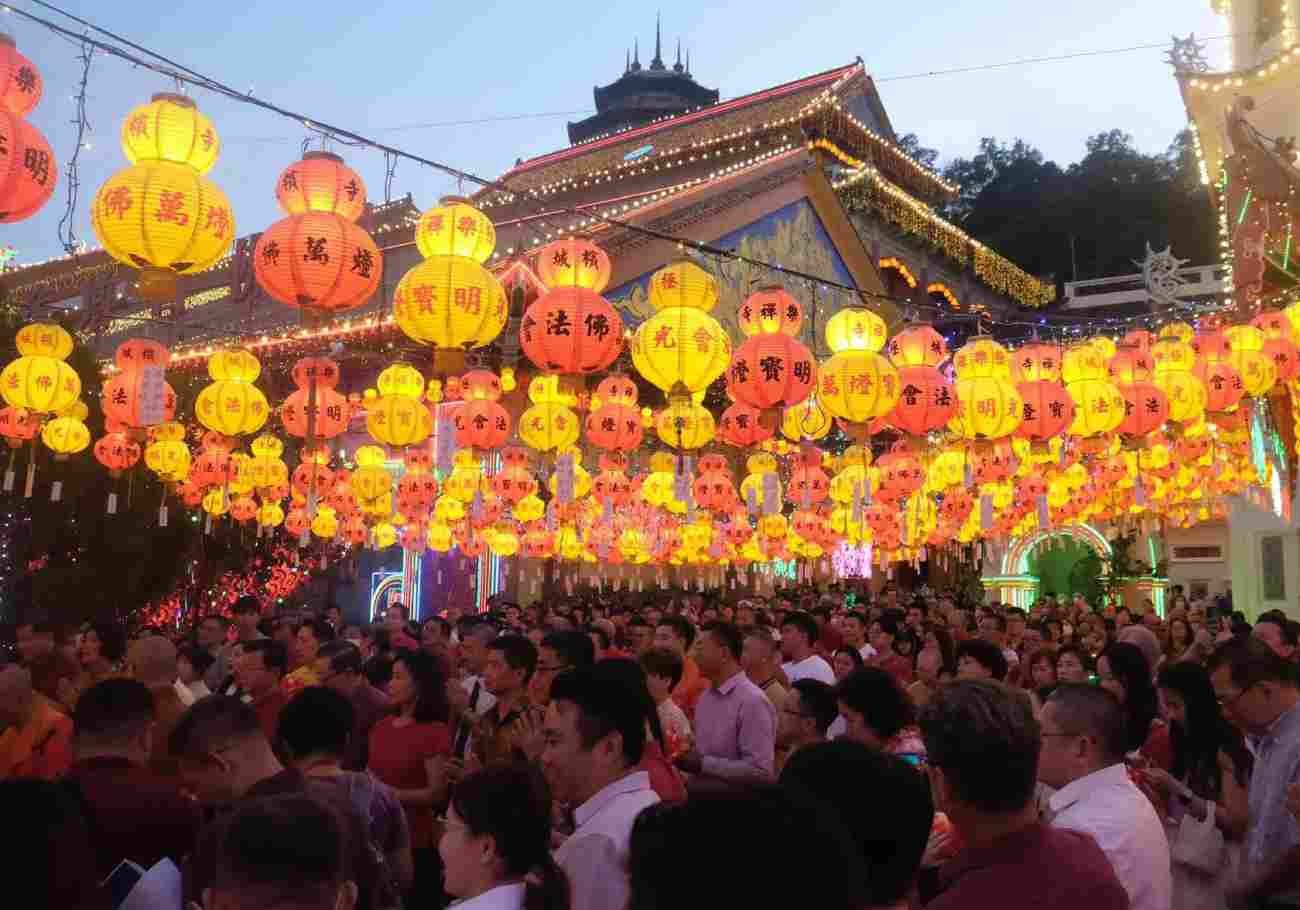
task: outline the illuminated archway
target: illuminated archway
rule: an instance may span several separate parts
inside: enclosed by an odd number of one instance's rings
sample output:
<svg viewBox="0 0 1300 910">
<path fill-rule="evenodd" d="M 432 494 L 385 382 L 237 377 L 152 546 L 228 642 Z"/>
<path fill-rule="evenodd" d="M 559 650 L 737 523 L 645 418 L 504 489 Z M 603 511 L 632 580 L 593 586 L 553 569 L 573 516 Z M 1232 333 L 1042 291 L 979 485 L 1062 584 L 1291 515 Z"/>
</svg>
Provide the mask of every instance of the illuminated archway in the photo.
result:
<svg viewBox="0 0 1300 910">
<path fill-rule="evenodd" d="M 1014 538 L 1006 550 L 1000 563 L 995 561 L 989 568 L 990 572 L 981 579 L 986 590 L 996 592 L 997 600 L 1028 610 L 1038 595 L 1039 578 L 1028 570 L 1030 556 L 1038 546 L 1053 538 L 1068 537 L 1092 548 L 1104 560 L 1110 560 L 1113 551 L 1109 541 L 1097 528 L 1085 523 L 1049 529 L 1041 529 L 1023 537 Z"/>
</svg>

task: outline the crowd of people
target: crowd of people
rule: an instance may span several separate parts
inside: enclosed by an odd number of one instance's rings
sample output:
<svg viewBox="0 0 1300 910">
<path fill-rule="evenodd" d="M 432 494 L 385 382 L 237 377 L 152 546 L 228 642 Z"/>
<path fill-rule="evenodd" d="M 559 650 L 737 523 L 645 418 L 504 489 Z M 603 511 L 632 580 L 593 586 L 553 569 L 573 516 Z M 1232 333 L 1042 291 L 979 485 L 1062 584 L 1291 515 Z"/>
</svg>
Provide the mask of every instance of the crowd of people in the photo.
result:
<svg viewBox="0 0 1300 910">
<path fill-rule="evenodd" d="M 1300 907 L 1300 750 L 1299 625 L 1277 611 L 1255 619 L 1174 593 L 1167 608 L 1093 608 L 1081 598 L 1042 596 L 1028 611 L 1001 604 L 967 605 L 940 592 L 849 584 L 785 590 L 767 598 L 685 593 L 585 593 L 527 607 L 496 601 L 482 614 L 449 608 L 416 624 L 395 604 L 373 625 L 351 625 L 337 606 L 266 613 L 252 596 L 182 632 L 92 622 L 76 630 L 25 619 L 16 628 L 15 659 L 0 668 L 0 794 L 18 833 L 7 862 L 41 907 L 331 910 L 460 907 L 469 910 L 674 910 L 695 906 L 806 906 L 837 910 L 1014 906 L 1096 910 Z"/>
</svg>

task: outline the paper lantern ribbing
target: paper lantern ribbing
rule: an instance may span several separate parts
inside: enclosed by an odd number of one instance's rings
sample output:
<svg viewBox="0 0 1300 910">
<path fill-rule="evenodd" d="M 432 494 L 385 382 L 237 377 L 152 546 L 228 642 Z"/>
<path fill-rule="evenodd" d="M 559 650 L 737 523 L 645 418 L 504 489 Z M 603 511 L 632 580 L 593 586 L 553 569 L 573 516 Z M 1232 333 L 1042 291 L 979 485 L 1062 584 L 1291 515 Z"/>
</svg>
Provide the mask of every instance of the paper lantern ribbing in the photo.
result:
<svg viewBox="0 0 1300 910">
<path fill-rule="evenodd" d="M 201 390 L 195 405 L 195 418 L 206 428 L 227 437 L 254 433 L 264 425 L 269 415 L 269 406 L 264 395 L 253 383 L 260 373 L 260 365 L 252 354 L 241 350 L 218 351 L 210 356 L 208 366 L 209 374 L 215 381 Z"/>
<path fill-rule="evenodd" d="M 25 116 L 33 110 L 42 98 L 44 83 L 39 69 L 23 54 L 19 52 L 12 37 L 0 32 L 0 108 L 19 116 Z"/>
<path fill-rule="evenodd" d="M 970 341 L 954 354 L 953 363 L 958 378 L 985 379 L 1006 379 L 1010 377 L 1011 356 L 1003 346 L 990 338 L 980 337 Z"/>
<path fill-rule="evenodd" d="M 696 309 L 707 313 L 717 305 L 719 298 L 717 283 L 713 276 L 688 259 L 678 259 L 658 270 L 650 279 L 648 298 L 651 305 L 656 311 L 675 308 Z"/>
<path fill-rule="evenodd" d="M 837 312 L 827 323 L 825 333 L 828 346 L 833 353 L 844 351 L 857 351 L 878 352 L 884 347 L 887 334 L 885 322 L 876 312 L 863 307 L 846 307 Z"/>
<path fill-rule="evenodd" d="M 308 151 L 302 160 L 285 168 L 278 179 L 275 192 L 278 204 L 289 215 L 298 215 L 310 212 L 338 214 L 349 221 L 356 221 L 364 211 L 366 202 L 366 187 L 360 175 L 346 165 L 340 156 L 326 151 Z"/>
<path fill-rule="evenodd" d="M 57 413 L 72 405 L 80 396 L 81 384 L 79 376 L 64 360 L 72 351 L 72 337 L 58 325 L 35 323 L 24 327 L 16 336 L 16 345 L 20 356 L 8 364 L 0 374 L 0 394 L 10 406 L 40 413 Z"/>
<path fill-rule="evenodd" d="M 1019 382 L 1016 387 L 1022 401 L 1022 422 L 1016 434 L 1030 439 L 1043 441 L 1057 436 L 1067 430 L 1074 418 L 1075 402 L 1059 382 L 1041 379 Z"/>
<path fill-rule="evenodd" d="M 1075 403 L 1075 417 L 1069 431 L 1073 436 L 1089 437 L 1111 432 L 1120 425 L 1126 414 L 1126 401 L 1115 385 L 1104 379 L 1088 378 L 1067 383 L 1066 389 Z"/>
<path fill-rule="evenodd" d="M 530 447 L 542 451 L 567 448 L 578 441 L 580 430 L 580 420 L 574 412 L 562 404 L 548 401 L 536 404 L 524 411 L 519 420 L 518 431 L 521 440 Z"/>
<path fill-rule="evenodd" d="M 57 183 L 58 171 L 52 149 L 42 133 L 20 116 L 6 111 L 0 111 L 0 146 L 7 152 L 0 160 L 0 223 L 14 223 L 28 218 L 49 201 Z"/>
<path fill-rule="evenodd" d="M 937 366 L 948 357 L 947 343 L 941 335 L 929 325 L 915 325 L 905 329 L 889 340 L 886 351 L 891 361 L 896 367 L 913 366 Z"/>
<path fill-rule="evenodd" d="M 955 413 L 957 403 L 952 387 L 935 366 L 905 366 L 899 369 L 900 396 L 888 419 L 893 425 L 909 433 L 919 436 L 945 426 Z"/>
<path fill-rule="evenodd" d="M 309 212 L 276 221 L 259 237 L 254 253 L 255 274 L 259 285 L 274 299 L 287 305 L 322 314 L 344 312 L 365 304 L 377 290 L 383 271 L 383 256 L 373 239 L 364 229 L 341 215 L 327 212 Z"/>
<path fill-rule="evenodd" d="M 140 428 L 156 423 L 175 419 L 176 395 L 169 383 L 162 382 L 162 414 L 149 412 L 144 396 L 154 379 L 145 370 L 152 367 L 164 370 L 170 361 L 170 351 L 160 343 L 150 339 L 131 339 L 119 345 L 115 354 L 115 363 L 119 372 L 105 382 L 101 395 L 101 406 L 106 418 L 132 428 Z"/>
<path fill-rule="evenodd" d="M 770 423 L 762 419 L 762 413 L 757 409 L 745 404 L 737 402 L 728 407 L 721 415 L 718 421 L 718 438 L 725 443 L 742 448 L 754 446 L 772 437 L 774 431 Z"/>
<path fill-rule="evenodd" d="M 718 321 L 708 314 L 718 299 L 717 285 L 712 276 L 690 262 L 678 261 L 662 268 L 652 276 L 650 284 L 650 302 L 658 310 L 638 328 L 632 339 L 631 351 L 635 367 L 642 376 L 667 393 L 700 392 L 726 370 L 731 358 L 730 340 Z"/>
<path fill-rule="evenodd" d="M 574 287 L 586 289 L 598 294 L 602 292 L 608 284 L 612 273 L 612 265 L 608 255 L 597 245 L 584 238 L 569 236 L 549 243 L 537 253 L 538 273 L 543 283 L 550 289 L 565 287 Z"/>
<path fill-rule="evenodd" d="M 395 447 L 403 447 L 426 440 L 433 431 L 433 417 L 427 406 L 419 398 L 425 386 L 424 378 L 414 367 L 399 363 L 386 368 L 375 381 L 381 396 L 367 402 L 367 430 L 374 439 Z"/>
<path fill-rule="evenodd" d="M 744 335 L 751 336 L 762 334 L 781 333 L 796 337 L 802 321 L 802 307 L 796 299 L 779 286 L 774 285 L 762 288 L 749 296 L 740 306 L 737 313 L 739 328 Z"/>
<path fill-rule="evenodd" d="M 97 460 L 115 477 L 136 464 L 141 456 L 140 446 L 121 432 L 107 434 L 95 443 L 94 454 Z"/>
<path fill-rule="evenodd" d="M 586 423 L 586 434 L 589 441 L 600 448 L 612 451 L 631 451 L 639 446 L 643 438 L 643 429 L 641 415 L 634 405 L 617 402 L 611 402 L 602 406 L 587 416 Z"/>
<path fill-rule="evenodd" d="M 1124 385 L 1119 385 L 1119 390 L 1125 401 L 1125 416 L 1117 430 L 1124 434 L 1134 436 L 1143 436 L 1161 427 L 1169 417 L 1169 402 L 1166 393 L 1149 381 L 1139 381 Z"/>
<path fill-rule="evenodd" d="M 1010 434 L 1018 428 L 1023 418 L 1023 402 L 1017 389 L 1007 379 L 984 376 L 967 377 L 960 375 L 954 386 L 959 404 L 958 412 L 949 423 L 950 429 L 967 439 L 996 439 Z M 989 357 L 982 363 L 975 361 L 977 368 L 984 372 L 993 362 Z"/>
<path fill-rule="evenodd" d="M 411 269 L 400 281 L 394 295 L 394 316 L 404 333 L 413 340 L 443 349 L 475 348 L 488 344 L 498 336 L 505 325 L 508 311 L 505 292 L 499 281 L 475 260 L 467 257 L 438 255 L 428 258 Z"/>
<path fill-rule="evenodd" d="M 419 251 L 425 259 L 440 256 L 467 258 L 481 264 L 491 256 L 496 244 L 495 227 L 489 218 L 460 197 L 449 196 L 441 199 L 438 206 L 423 213 L 416 226 L 415 237 Z"/>
<path fill-rule="evenodd" d="M 299 360 L 291 375 L 298 388 L 286 398 L 279 410 L 281 420 L 287 432 L 296 437 L 307 438 L 310 421 L 314 415 L 313 435 L 317 438 L 328 439 L 338 436 L 348 427 L 352 414 L 352 407 L 345 397 L 335 390 L 340 378 L 337 364 L 328 358 L 316 357 Z M 311 385 L 315 381 L 315 400 L 313 405 Z"/>
<path fill-rule="evenodd" d="M 457 411 L 453 419 L 456 430 L 456 442 L 458 446 L 482 449 L 494 449 L 503 445 L 509 436 L 512 424 L 508 411 L 498 402 L 484 399 L 467 401 Z"/>
<path fill-rule="evenodd" d="M 782 331 L 752 334 L 736 348 L 727 376 L 728 391 L 732 398 L 760 409 L 792 406 L 806 399 L 816 387 L 815 362 L 809 349 Z"/>
<path fill-rule="evenodd" d="M 1040 380 L 1055 381 L 1060 379 L 1063 352 L 1060 346 L 1034 342 L 1023 346 L 1011 352 L 1012 375 L 1017 383 L 1040 381 Z"/>
<path fill-rule="evenodd" d="M 604 370 L 616 360 L 622 348 L 623 322 L 610 303 L 594 291 L 578 286 L 565 286 L 551 290 L 532 303 L 525 312 L 520 327 L 521 346 L 531 361 L 541 369 L 563 374 L 588 373 Z"/>
<path fill-rule="evenodd" d="M 90 433 L 83 421 L 85 414 L 85 406 L 81 404 L 80 417 L 69 414 L 65 414 L 47 422 L 41 430 L 42 443 L 59 457 L 63 457 L 83 451 L 90 445 Z"/>
<path fill-rule="evenodd" d="M 897 403 L 901 390 L 898 372 L 884 356 L 868 350 L 849 349 L 835 354 L 819 367 L 818 401 L 823 408 L 833 416 L 852 423 L 864 423 L 889 413 Z"/>
<path fill-rule="evenodd" d="M 154 94 L 149 103 L 136 107 L 124 119 L 121 130 L 121 143 L 124 154 L 131 163 L 154 160 L 167 161 L 192 167 L 201 174 L 209 173 L 220 153 L 219 138 L 210 120 L 199 111 L 194 101 L 187 96 L 169 93 Z"/>
<path fill-rule="evenodd" d="M 716 424 L 710 412 L 702 406 L 689 402 L 671 404 L 656 416 L 656 429 L 660 437 L 667 445 L 686 450 L 699 448 L 712 441 L 716 432 Z"/>
</svg>

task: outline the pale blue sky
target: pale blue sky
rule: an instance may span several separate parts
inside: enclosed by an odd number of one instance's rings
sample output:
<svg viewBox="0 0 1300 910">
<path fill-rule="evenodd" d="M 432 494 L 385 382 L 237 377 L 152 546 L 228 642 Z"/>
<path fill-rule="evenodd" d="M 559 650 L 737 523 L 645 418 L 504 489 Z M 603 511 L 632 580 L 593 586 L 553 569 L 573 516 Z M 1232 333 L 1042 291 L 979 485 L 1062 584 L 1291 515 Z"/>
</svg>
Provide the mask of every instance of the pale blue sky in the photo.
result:
<svg viewBox="0 0 1300 910">
<path fill-rule="evenodd" d="M 591 108 L 591 88 L 621 74 L 625 48 L 639 37 L 643 65 L 653 53 L 655 6 L 576 0 L 560 3 L 413 3 L 396 0 L 228 3 L 247 12 L 226 13 L 210 0 L 62 0 L 58 5 L 241 89 L 430 157 L 494 178 L 516 160 L 566 145 L 565 122 L 583 113 L 465 126 L 395 130 L 397 126 Z M 1117 127 L 1130 132 L 1145 151 L 1163 150 L 1186 120 L 1177 89 L 1161 49 L 924 78 L 890 79 L 927 71 L 1169 41 L 1170 33 L 1225 36 L 1228 24 L 1211 12 L 1209 0 L 1072 0 L 1034 5 L 1025 0 L 933 0 L 928 4 L 825 0 L 814 3 L 705 5 L 669 0 L 662 3 L 665 55 L 670 65 L 678 36 L 690 50 L 696 79 L 729 98 L 863 58 L 899 133 L 914 131 L 946 158 L 972 153 L 981 136 L 1024 137 L 1062 164 L 1078 159 L 1087 135 Z M 305 131 L 294 123 L 203 91 L 192 93 L 216 123 L 226 147 L 211 175 L 233 199 L 240 235 L 260 229 L 279 217 L 272 189 L 279 169 L 297 158 Z M 82 152 L 82 197 L 76 221 L 78 234 L 94 246 L 87 210 L 97 186 L 125 163 L 117 137 L 123 115 L 154 92 L 174 89 L 161 76 L 97 55 L 90 79 L 91 148 Z M 52 142 L 62 167 L 74 143 L 72 100 L 81 73 L 74 46 L 16 15 L 0 19 L 46 76 L 46 96 L 31 118 Z M 13 243 L 25 263 L 61 254 L 55 229 L 65 207 L 63 180 L 48 207 L 27 222 L 0 227 L 0 243 Z M 405 161 L 398 166 L 393 195 L 411 192 L 422 209 L 456 188 L 453 180 Z M 372 200 L 383 198 L 383 157 L 375 151 L 337 148 L 366 179 Z M 1227 41 L 1208 44 L 1214 68 L 1226 66 Z M 19 7 L 55 19 L 27 0 L 11 0 Z"/>
</svg>

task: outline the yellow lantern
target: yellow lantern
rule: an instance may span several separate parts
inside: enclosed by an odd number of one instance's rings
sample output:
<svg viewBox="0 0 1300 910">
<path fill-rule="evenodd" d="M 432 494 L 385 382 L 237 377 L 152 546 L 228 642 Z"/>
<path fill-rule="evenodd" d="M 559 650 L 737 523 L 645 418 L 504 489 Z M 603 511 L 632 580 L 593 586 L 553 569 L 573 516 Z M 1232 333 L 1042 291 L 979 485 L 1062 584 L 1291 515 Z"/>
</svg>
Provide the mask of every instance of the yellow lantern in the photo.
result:
<svg viewBox="0 0 1300 910">
<path fill-rule="evenodd" d="M 730 363 L 732 351 L 730 340 L 720 324 L 702 308 L 676 306 L 662 309 L 639 326 L 632 338 L 631 353 L 636 370 L 650 382 L 666 392 L 683 389 L 693 393 L 703 390 L 726 370 Z"/>
<path fill-rule="evenodd" d="M 277 459 L 282 456 L 284 448 L 283 444 L 278 438 L 268 435 L 260 435 L 249 446 L 255 458 L 266 458 Z"/>
<path fill-rule="evenodd" d="M 1108 363 L 1113 358 L 1117 352 L 1117 346 L 1113 339 L 1107 336 L 1099 335 L 1088 339 L 1087 344 L 1095 348 L 1100 354 L 1104 363 Z"/>
<path fill-rule="evenodd" d="M 661 439 L 667 444 L 676 448 L 688 450 L 702 447 L 712 440 L 716 433 L 716 424 L 710 412 L 702 406 L 688 401 L 671 403 L 656 417 L 656 429 Z"/>
<path fill-rule="evenodd" d="M 215 517 L 225 515 L 229 510 L 229 500 L 225 490 L 220 486 L 207 492 L 202 499 L 201 506 L 204 512 Z"/>
<path fill-rule="evenodd" d="M 519 500 L 512 511 L 512 515 L 516 520 L 524 523 L 539 520 L 545 515 L 545 504 L 533 493 Z"/>
<path fill-rule="evenodd" d="M 1069 429 L 1070 434 L 1082 437 L 1089 437 L 1113 431 L 1122 423 L 1126 412 L 1126 400 L 1115 385 L 1104 379 L 1082 379 L 1070 383 L 1065 387 L 1075 404 L 1075 417 Z"/>
<path fill-rule="evenodd" d="M 377 446 L 362 446 L 356 450 L 354 458 L 358 466 L 351 476 L 351 486 L 356 496 L 361 500 L 376 500 L 391 490 L 392 478 L 385 466 L 387 456 L 383 449 Z"/>
<path fill-rule="evenodd" d="M 1184 343 L 1190 343 L 1195 335 L 1194 329 L 1186 323 L 1180 321 L 1176 321 L 1163 326 L 1158 333 L 1158 338 L 1163 339 L 1169 339 Z"/>
<path fill-rule="evenodd" d="M 825 335 L 829 349 L 834 353 L 851 350 L 878 352 L 883 348 L 887 337 L 886 324 L 878 314 L 869 309 L 857 307 L 847 307 L 834 314 L 826 324 Z"/>
<path fill-rule="evenodd" d="M 1256 397 L 1266 394 L 1277 381 L 1277 369 L 1272 360 L 1263 353 L 1265 335 L 1260 329 L 1252 325 L 1236 325 L 1225 330 L 1224 335 L 1230 346 L 1229 362 L 1241 377 L 1247 394 Z"/>
<path fill-rule="evenodd" d="M 377 549 L 386 549 L 394 545 L 397 541 L 398 533 L 396 529 L 393 525 L 386 522 L 382 522 L 375 525 L 373 529 L 373 536 L 374 544 Z"/>
<path fill-rule="evenodd" d="M 563 405 L 548 402 L 534 405 L 523 412 L 519 419 L 518 432 L 521 439 L 525 444 L 540 451 L 566 448 L 575 444 L 580 436 L 580 421 L 575 413 Z"/>
<path fill-rule="evenodd" d="M 1072 383 L 1088 380 L 1104 380 L 1108 374 L 1107 364 L 1109 360 L 1096 345 L 1085 343 L 1067 349 L 1062 358 L 1062 377 L 1067 386 Z"/>
<path fill-rule="evenodd" d="M 264 528 L 276 528 L 283 524 L 285 518 L 285 514 L 282 507 L 277 502 L 267 502 L 262 504 L 258 510 L 256 518 L 259 525 Z"/>
<path fill-rule="evenodd" d="M 46 423 L 41 430 L 42 443 L 58 456 L 64 457 L 83 451 L 90 444 L 90 434 L 82 419 L 75 416 L 65 415 L 56 418 Z"/>
<path fill-rule="evenodd" d="M 992 439 L 1007 436 L 1018 428 L 1022 419 L 1022 400 L 1015 386 L 1005 379 L 982 377 L 960 377 L 955 384 L 959 405 L 958 413 L 948 422 L 949 429 L 968 439 Z"/>
<path fill-rule="evenodd" d="M 121 143 L 126 158 L 133 164 L 143 161 L 160 160 L 190 166 L 203 175 L 212 169 L 220 152 L 220 141 L 212 122 L 198 110 L 196 103 L 187 96 L 169 93 L 154 94 L 149 103 L 134 108 L 122 122 Z"/>
<path fill-rule="evenodd" d="M 394 317 L 405 334 L 417 342 L 431 344 L 440 349 L 481 348 L 496 338 L 505 326 L 508 313 L 506 294 L 500 282 L 474 259 L 465 256 L 435 255 L 416 265 L 400 280 L 394 295 Z"/>
<path fill-rule="evenodd" d="M 777 513 L 763 516 L 759 521 L 759 530 L 762 535 L 771 539 L 777 539 L 784 538 L 788 532 L 788 522 L 784 515 Z"/>
<path fill-rule="evenodd" d="M 415 238 L 421 256 L 427 259 L 437 256 L 451 256 L 465 258 L 481 264 L 491 256 L 496 244 L 496 232 L 492 221 L 463 198 L 450 196 L 441 199 L 439 205 L 422 214 L 416 227 Z"/>
<path fill-rule="evenodd" d="M 1151 347 L 1151 356 L 1155 363 L 1154 375 L 1158 377 L 1163 373 L 1174 372 L 1190 372 L 1196 364 L 1196 353 L 1189 343 L 1171 337 L 1161 340 Z"/>
<path fill-rule="evenodd" d="M 582 381 L 580 377 L 561 376 L 557 374 L 540 374 L 531 379 L 527 390 L 530 401 L 535 404 L 553 403 L 571 407 L 577 404 L 579 391 Z"/>
<path fill-rule="evenodd" d="M 62 410 L 78 399 L 81 391 L 81 381 L 75 370 L 62 360 L 47 356 L 25 355 L 9 363 L 0 374 L 0 393 L 10 406 L 40 413 L 54 413 Z"/>
<path fill-rule="evenodd" d="M 580 453 L 575 450 L 571 450 L 574 460 L 574 469 L 573 495 L 578 501 L 590 493 L 593 483 L 591 475 L 580 463 Z M 548 488 L 554 496 L 558 496 L 558 472 L 551 475 L 548 481 Z"/>
<path fill-rule="evenodd" d="M 379 374 L 376 383 L 377 390 L 381 396 L 388 396 L 392 395 L 413 398 L 419 398 L 425 388 L 423 376 L 416 368 L 404 363 L 398 363 L 388 367 Z"/>
<path fill-rule="evenodd" d="M 417 398 L 394 395 L 385 395 L 367 404 L 367 430 L 372 437 L 391 446 L 402 447 L 418 443 L 428 438 L 433 430 L 433 418 L 428 408 Z"/>
<path fill-rule="evenodd" d="M 926 486 L 932 489 L 940 491 L 955 486 L 963 484 L 965 479 L 966 453 L 961 449 L 944 449 L 937 454 L 928 467 Z"/>
<path fill-rule="evenodd" d="M 781 432 L 789 439 L 796 442 L 804 440 L 820 440 L 828 434 L 833 425 L 833 420 L 829 413 L 818 403 L 817 396 L 813 395 L 801 402 L 786 409 L 782 415 Z"/>
<path fill-rule="evenodd" d="M 184 442 L 172 439 L 157 439 L 145 448 L 145 462 L 147 467 L 166 481 L 179 481 L 188 476 L 191 460 L 191 454 Z"/>
<path fill-rule="evenodd" d="M 901 390 L 898 373 L 888 359 L 878 353 L 862 350 L 849 350 L 835 354 L 819 367 L 817 396 L 822 407 L 832 415 L 853 423 L 864 423 L 888 413 L 897 403 Z"/>
<path fill-rule="evenodd" d="M 1208 398 L 1207 390 L 1199 378 L 1185 370 L 1166 370 L 1162 372 L 1158 363 L 1153 383 L 1166 394 L 1169 404 L 1169 419 L 1178 422 L 1194 422 L 1203 415 Z"/>
<path fill-rule="evenodd" d="M 264 425 L 269 414 L 269 407 L 264 395 L 258 388 L 250 383 L 241 381 L 218 381 L 207 386 L 200 393 L 195 405 L 195 417 L 206 428 L 227 436 L 234 436 L 255 432 Z"/>
<path fill-rule="evenodd" d="M 444 553 L 451 549 L 453 540 L 451 527 L 444 522 L 438 521 L 429 524 L 426 534 L 426 538 L 430 549 Z"/>
<path fill-rule="evenodd" d="M 21 328 L 16 335 L 15 344 L 20 356 L 39 356 L 53 358 L 57 360 L 65 360 L 72 352 L 74 345 L 72 336 L 59 325 L 51 323 L 31 323 Z"/>
<path fill-rule="evenodd" d="M 331 507 L 320 505 L 310 527 L 313 535 L 322 539 L 331 539 L 335 537 L 338 531 L 338 523 L 337 514 Z"/>
<path fill-rule="evenodd" d="M 959 378 L 990 379 L 1009 379 L 1011 359 L 1005 347 L 990 338 L 980 337 L 969 342 L 956 352 L 953 359 L 954 368 Z"/>
<path fill-rule="evenodd" d="M 687 259 L 679 259 L 662 268 L 652 276 L 649 286 L 649 303 L 656 310 L 679 308 L 695 309 L 706 313 L 714 308 L 720 299 L 716 280 L 707 272 Z"/>
<path fill-rule="evenodd" d="M 230 455 L 229 464 L 229 480 L 228 485 L 230 492 L 236 495 L 241 495 L 249 493 L 256 487 L 254 473 L 254 459 L 244 453 L 235 452 Z"/>
</svg>

